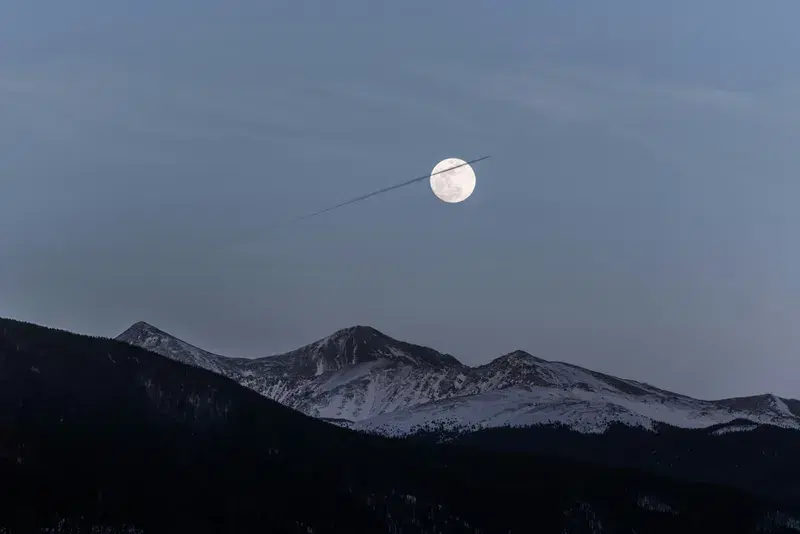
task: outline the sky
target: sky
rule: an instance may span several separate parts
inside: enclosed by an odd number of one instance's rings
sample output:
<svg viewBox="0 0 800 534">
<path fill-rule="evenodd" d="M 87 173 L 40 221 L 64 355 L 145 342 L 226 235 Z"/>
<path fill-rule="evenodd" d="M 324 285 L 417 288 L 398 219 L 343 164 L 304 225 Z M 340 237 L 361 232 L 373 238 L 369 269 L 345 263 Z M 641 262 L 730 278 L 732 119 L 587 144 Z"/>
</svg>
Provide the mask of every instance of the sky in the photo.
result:
<svg viewBox="0 0 800 534">
<path fill-rule="evenodd" d="M 109 338 L 141 319 L 208 350 L 231 356 L 259 357 L 292 349 L 354 324 L 370 325 L 394 337 L 448 352 L 469 364 L 481 364 L 517 348 L 705 399 L 770 392 L 800 399 L 800 209 L 800 34 L 796 30 L 800 5 L 790 0 L 762 3 L 740 0 L 651 2 L 495 1 L 191 1 L 116 3 L 96 0 L 0 3 L 0 315 Z M 436 199 L 425 181 L 299 223 L 284 225 L 287 220 L 426 173 L 444 157 L 493 157 L 475 165 L 478 183 L 472 198 L 453 206 Z"/>
</svg>

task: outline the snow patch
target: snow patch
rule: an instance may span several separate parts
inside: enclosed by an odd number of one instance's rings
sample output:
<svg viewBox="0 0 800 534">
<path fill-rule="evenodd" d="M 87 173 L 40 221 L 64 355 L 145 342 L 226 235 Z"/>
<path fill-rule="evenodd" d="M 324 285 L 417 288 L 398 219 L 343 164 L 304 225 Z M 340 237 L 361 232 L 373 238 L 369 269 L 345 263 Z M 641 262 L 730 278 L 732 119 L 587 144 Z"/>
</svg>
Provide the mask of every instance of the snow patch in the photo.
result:
<svg viewBox="0 0 800 534">
<path fill-rule="evenodd" d="M 794 415 L 784 401 L 779 397 L 772 395 L 771 398 L 776 410 L 781 414 L 787 416 L 792 416 Z"/>
<path fill-rule="evenodd" d="M 744 424 L 742 425 L 732 425 L 719 428 L 712 431 L 711 430 L 711 434 L 718 436 L 730 433 L 739 432 L 751 431 L 757 429 L 759 425 L 748 425 Z"/>
</svg>

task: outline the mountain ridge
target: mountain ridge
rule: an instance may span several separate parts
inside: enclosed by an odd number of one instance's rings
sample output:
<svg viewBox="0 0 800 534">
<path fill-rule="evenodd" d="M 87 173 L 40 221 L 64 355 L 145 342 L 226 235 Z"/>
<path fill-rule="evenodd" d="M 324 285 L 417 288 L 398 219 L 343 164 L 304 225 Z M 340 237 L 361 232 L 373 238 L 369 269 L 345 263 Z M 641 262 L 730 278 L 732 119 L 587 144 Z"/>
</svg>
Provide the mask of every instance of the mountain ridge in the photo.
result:
<svg viewBox="0 0 800 534">
<path fill-rule="evenodd" d="M 430 348 L 396 340 L 372 327 L 360 325 L 338 330 L 326 337 L 289 352 L 253 359 L 229 358 L 200 349 L 148 324 L 140 321 L 116 338 L 174 359 L 220 373 L 272 399 L 312 416 L 350 422 L 341 424 L 355 429 L 391 435 L 407 435 L 435 426 L 447 429 L 564 424 L 584 432 L 601 432 L 616 422 L 653 430 L 658 422 L 689 428 L 706 427 L 739 418 L 767 424 L 800 429 L 800 402 L 770 394 L 706 401 L 671 392 L 643 382 L 620 378 L 565 362 L 548 361 L 517 349 L 473 368 L 453 357 Z"/>
</svg>

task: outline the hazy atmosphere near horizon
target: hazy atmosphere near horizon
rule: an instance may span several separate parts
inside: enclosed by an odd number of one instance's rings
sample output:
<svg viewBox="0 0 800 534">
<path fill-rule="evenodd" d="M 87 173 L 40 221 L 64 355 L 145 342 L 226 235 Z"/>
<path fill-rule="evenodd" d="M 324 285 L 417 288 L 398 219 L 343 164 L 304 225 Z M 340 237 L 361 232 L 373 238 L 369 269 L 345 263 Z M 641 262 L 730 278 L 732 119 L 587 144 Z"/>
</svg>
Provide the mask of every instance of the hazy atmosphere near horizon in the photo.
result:
<svg viewBox="0 0 800 534">
<path fill-rule="evenodd" d="M 0 315 L 96 335 L 113 336 L 141 319 L 210 351 L 251 358 L 292 349 L 352 324 L 369 324 L 396 338 L 446 351 L 468 364 L 481 364 L 516 348 L 706 399 L 769 392 L 800 399 L 800 68 L 800 4 L 787 1 L 567 2 L 563 1 L 251 2 L 8 2 L 0 3 Z M 478 187 L 464 204 L 446 205 L 435 198 L 426 181 L 278 230 L 274 227 L 290 218 L 426 173 L 444 157 L 475 158 L 493 156 L 475 166 Z"/>
</svg>

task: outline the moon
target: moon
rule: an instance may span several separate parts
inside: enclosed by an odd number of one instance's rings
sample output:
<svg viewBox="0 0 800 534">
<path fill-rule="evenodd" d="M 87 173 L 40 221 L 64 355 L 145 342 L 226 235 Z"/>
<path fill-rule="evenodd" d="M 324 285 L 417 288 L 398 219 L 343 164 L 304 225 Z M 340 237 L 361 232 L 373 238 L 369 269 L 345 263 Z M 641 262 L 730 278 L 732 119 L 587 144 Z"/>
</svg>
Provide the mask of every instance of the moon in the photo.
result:
<svg viewBox="0 0 800 534">
<path fill-rule="evenodd" d="M 448 203 L 458 203 L 462 202 L 471 196 L 474 191 L 476 184 L 476 176 L 472 167 L 463 160 L 456 158 L 449 158 L 439 162 L 433 169 L 430 178 L 430 184 L 434 194 L 441 200 Z M 444 170 L 457 167 L 451 170 Z"/>
</svg>

